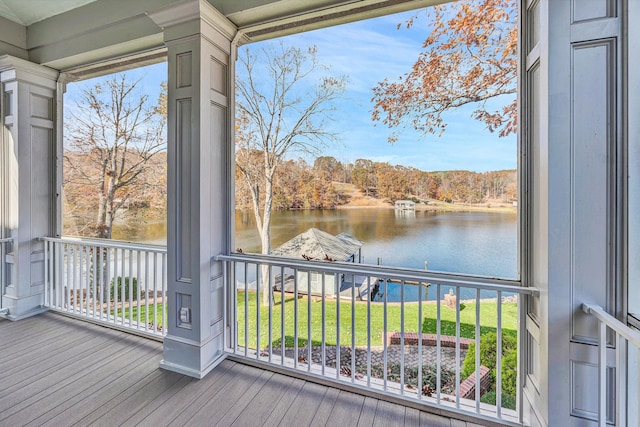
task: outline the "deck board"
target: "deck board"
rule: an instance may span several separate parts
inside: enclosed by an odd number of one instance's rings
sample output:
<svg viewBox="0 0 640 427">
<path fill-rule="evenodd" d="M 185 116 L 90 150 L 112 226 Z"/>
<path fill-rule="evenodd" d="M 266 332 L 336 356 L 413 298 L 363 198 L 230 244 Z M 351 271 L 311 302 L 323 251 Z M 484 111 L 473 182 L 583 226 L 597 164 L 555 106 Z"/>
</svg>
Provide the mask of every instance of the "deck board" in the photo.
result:
<svg viewBox="0 0 640 427">
<path fill-rule="evenodd" d="M 377 399 L 370 397 L 365 397 L 365 399 L 358 422 L 358 427 L 365 427 L 373 425 L 378 404 L 379 401 Z"/>
<path fill-rule="evenodd" d="M 286 391 L 293 382 L 295 378 L 274 374 L 267 383 L 247 405 L 240 415 L 234 421 L 232 425 L 237 427 L 250 425 L 259 426 L 263 426 L 271 413 L 264 408 L 273 406 L 281 401 L 284 396 L 288 397 Z"/>
<path fill-rule="evenodd" d="M 123 367 L 121 360 L 115 358 L 98 371 L 92 374 L 92 381 L 85 381 L 81 379 L 69 385 L 62 395 L 62 402 L 52 399 L 46 404 L 55 404 L 54 407 L 43 413 L 32 421 L 32 425 L 45 425 L 56 426 L 63 422 L 72 424 L 79 421 L 89 414 L 98 402 L 107 401 L 118 393 L 125 380 L 133 381 L 136 370 L 154 369 L 156 362 L 153 351 L 144 351 L 138 347 L 130 351 L 122 350 L 123 356 L 129 355 L 136 360 L 146 360 L 141 365 L 129 364 Z"/>
<path fill-rule="evenodd" d="M 375 416 L 373 426 L 376 427 L 403 427 L 404 423 L 405 407 L 395 404 L 389 402 L 379 401 L 376 408 Z"/>
<path fill-rule="evenodd" d="M 0 425 L 53 426 L 116 426 L 120 425 L 161 426 L 291 426 L 357 425 L 362 426 L 442 426 L 471 427 L 475 424 L 450 419 L 393 403 L 269 371 L 226 359 L 201 381 L 160 369 L 159 364 L 162 357 L 162 344 L 157 342 L 83 322 L 53 313 L 46 313 L 17 323 L 0 319 L 0 342 L 3 346 L 0 361 Z"/>
<path fill-rule="evenodd" d="M 278 400 L 277 404 L 276 404 L 270 408 L 265 408 L 265 411 L 270 411 L 269 415 L 263 425 L 265 427 L 281 426 L 281 421 L 288 410 L 291 402 L 298 394 L 306 382 L 299 379 L 294 379 L 287 389 L 284 398 Z"/>
<path fill-rule="evenodd" d="M 333 407 L 337 399 L 339 394 L 339 390 L 334 388 L 328 388 L 326 391 L 324 396 L 317 409 L 313 419 L 310 425 L 313 426 L 323 426 L 327 424 L 327 421 L 331 413 Z"/>
<path fill-rule="evenodd" d="M 281 421 L 282 424 L 287 425 L 310 425 L 314 418 L 315 414 L 323 399 L 327 389 L 327 387 L 308 382 L 307 381 L 296 397 L 291 403 L 289 409 L 285 414 Z"/>
</svg>

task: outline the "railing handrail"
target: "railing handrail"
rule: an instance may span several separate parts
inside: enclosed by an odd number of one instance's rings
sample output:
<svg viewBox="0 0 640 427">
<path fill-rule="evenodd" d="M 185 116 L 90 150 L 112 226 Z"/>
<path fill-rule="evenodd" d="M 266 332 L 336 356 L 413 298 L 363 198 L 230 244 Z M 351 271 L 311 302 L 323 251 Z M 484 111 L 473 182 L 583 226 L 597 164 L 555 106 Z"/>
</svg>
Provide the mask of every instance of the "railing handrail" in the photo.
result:
<svg viewBox="0 0 640 427">
<path fill-rule="evenodd" d="M 640 349 L 640 332 L 633 330 L 608 313 L 600 306 L 593 304 L 582 303 L 582 310 L 586 313 L 594 316 L 615 332 Z"/>
<path fill-rule="evenodd" d="M 63 236 L 65 237 L 43 237 L 39 240 L 45 241 L 65 243 L 76 244 L 97 247 L 104 247 L 122 249 L 145 250 L 150 252 L 165 253 L 167 252 L 167 247 L 162 245 L 158 245 L 143 243 L 139 243 L 109 239 L 77 237 Z"/>
<path fill-rule="evenodd" d="M 12 237 L 8 237 L 6 238 L 0 238 L 0 243 L 8 243 L 13 242 L 13 238 Z"/>
<path fill-rule="evenodd" d="M 491 277 L 439 272 L 429 270 L 425 271 L 416 269 L 387 267 L 375 265 L 344 262 L 310 261 L 268 255 L 248 254 L 233 254 L 229 255 L 218 255 L 214 257 L 214 261 L 231 261 L 263 264 L 287 268 L 293 268 L 311 270 L 320 270 L 333 273 L 346 273 L 367 276 L 378 276 L 382 278 L 421 282 L 433 282 L 442 285 L 460 286 L 466 288 L 500 291 L 535 296 L 539 295 L 539 289 L 532 287 L 524 287 L 518 281 Z"/>
</svg>

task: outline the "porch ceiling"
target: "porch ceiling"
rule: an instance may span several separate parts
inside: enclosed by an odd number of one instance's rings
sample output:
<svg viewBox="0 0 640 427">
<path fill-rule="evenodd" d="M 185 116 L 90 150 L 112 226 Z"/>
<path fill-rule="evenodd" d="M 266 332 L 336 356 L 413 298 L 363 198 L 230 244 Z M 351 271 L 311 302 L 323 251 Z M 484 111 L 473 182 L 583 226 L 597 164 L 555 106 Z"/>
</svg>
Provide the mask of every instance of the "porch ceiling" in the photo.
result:
<svg viewBox="0 0 640 427">
<path fill-rule="evenodd" d="M 378 4 L 396 5 L 406 3 L 416 3 L 416 0 L 315 0 L 311 2 L 305 2 L 298 0 L 206 0 L 240 28 L 270 21 L 289 16 L 299 15 L 315 11 L 321 11 L 333 7 L 345 5 L 370 6 Z M 105 2 L 105 0 L 0 0 L 0 16 L 25 26 L 29 26 L 33 24 L 95 2 Z M 157 1 L 158 5 L 166 4 L 166 1 Z M 153 0 L 145 3 L 153 4 Z"/>
<path fill-rule="evenodd" d="M 311 1 L 291 0 L 54 0 L 0 0 L 0 56 L 7 54 L 59 70 L 68 71 L 82 66 L 164 47 L 162 30 L 148 15 L 173 5 L 187 4 L 202 1 L 208 2 L 231 21 L 236 27 L 245 31 L 245 38 L 240 42 L 255 41 L 352 21 L 424 6 L 445 0 L 315 0 Z"/>
<path fill-rule="evenodd" d="M 85 5 L 97 1 L 95 0 L 57 0 L 53 1 L 49 0 L 0 0 L 0 16 L 25 26 L 28 26 L 32 24 L 65 12 Z"/>
</svg>

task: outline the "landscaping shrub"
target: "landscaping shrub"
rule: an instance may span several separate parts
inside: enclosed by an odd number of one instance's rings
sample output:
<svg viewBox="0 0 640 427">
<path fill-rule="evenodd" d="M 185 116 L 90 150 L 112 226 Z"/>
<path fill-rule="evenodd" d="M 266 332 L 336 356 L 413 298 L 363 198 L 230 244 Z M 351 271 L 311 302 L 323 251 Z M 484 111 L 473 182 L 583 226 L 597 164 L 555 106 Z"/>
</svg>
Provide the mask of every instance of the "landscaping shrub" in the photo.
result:
<svg viewBox="0 0 640 427">
<path fill-rule="evenodd" d="M 516 396 L 517 374 L 517 351 L 513 351 L 503 358 L 502 363 L 502 381 L 503 403 L 504 401 L 504 395 Z"/>
<path fill-rule="evenodd" d="M 138 296 L 138 285 L 137 278 L 124 277 L 118 276 L 115 280 L 117 283 L 117 302 L 125 301 L 129 301 L 129 293 L 131 288 L 132 293 L 131 300 L 137 300 Z M 111 301 L 115 301 L 115 291 L 114 280 L 112 279 L 110 283 L 110 297 Z M 131 286 L 128 285 L 131 278 Z"/>
<path fill-rule="evenodd" d="M 502 407 L 504 408 L 515 409 L 516 405 L 516 401 L 515 394 L 511 395 L 512 394 L 507 394 L 503 392 L 502 396 Z M 496 390 L 490 391 L 486 393 L 481 397 L 480 402 L 495 405 L 496 399 Z"/>
<path fill-rule="evenodd" d="M 515 402 L 517 379 L 517 337 L 509 334 L 502 334 L 502 402 L 504 407 L 511 408 L 515 408 Z M 492 384 L 492 388 L 490 391 L 494 394 L 486 397 L 487 403 L 491 400 L 495 402 L 496 361 L 497 357 L 496 346 L 497 332 L 490 332 L 483 335 L 480 340 L 480 364 L 490 369 L 490 376 Z M 463 362 L 462 375 L 465 379 L 475 371 L 475 342 L 470 344 L 465 358 Z M 512 402 L 514 406 L 510 406 Z"/>
</svg>

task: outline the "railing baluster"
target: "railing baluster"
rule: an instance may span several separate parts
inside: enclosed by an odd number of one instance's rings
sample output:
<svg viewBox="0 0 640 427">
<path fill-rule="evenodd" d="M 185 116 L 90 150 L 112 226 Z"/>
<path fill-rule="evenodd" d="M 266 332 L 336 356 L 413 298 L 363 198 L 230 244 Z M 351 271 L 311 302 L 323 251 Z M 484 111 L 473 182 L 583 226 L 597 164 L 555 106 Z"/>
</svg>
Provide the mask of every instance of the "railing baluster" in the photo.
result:
<svg viewBox="0 0 640 427">
<path fill-rule="evenodd" d="M 119 285 L 118 281 L 119 277 L 118 273 L 119 271 L 119 258 L 118 254 L 119 252 L 118 248 L 114 248 L 113 254 L 114 262 L 113 285 L 113 322 L 117 323 L 118 319 L 117 318 L 117 311 L 119 296 Z M 111 290 L 111 283 L 110 285 L 109 285 Z"/>
<path fill-rule="evenodd" d="M 151 253 L 151 257 L 153 262 L 153 267 L 150 273 L 149 262 L 149 252 L 145 252 L 145 271 L 144 294 L 144 309 L 145 313 L 144 320 L 144 330 L 148 332 L 149 320 L 149 284 L 150 274 L 152 274 L 155 280 L 157 277 L 157 253 Z M 166 305 L 163 300 L 163 312 Z M 138 305 L 140 308 L 140 301 L 138 301 Z"/>
<path fill-rule="evenodd" d="M 260 325 L 261 321 L 260 314 L 260 305 L 261 307 L 260 294 L 261 282 L 264 281 L 264 285 L 266 288 L 267 284 L 264 277 L 262 277 L 261 270 L 261 264 L 256 263 L 256 359 L 259 359 L 260 351 Z M 264 288 L 261 292 L 265 292 Z"/>
<path fill-rule="evenodd" d="M 459 409 L 460 407 L 460 341 L 460 287 L 456 285 L 456 305 L 455 303 L 456 311 L 456 333 L 455 356 L 455 361 L 456 393 L 455 398 L 456 404 L 456 408 Z M 475 351 L 479 352 L 479 348 Z"/>
<path fill-rule="evenodd" d="M 356 350 L 355 346 L 356 338 L 355 313 L 355 275 L 352 275 L 351 298 L 351 382 L 355 383 L 356 363 Z"/>
<path fill-rule="evenodd" d="M 49 246 L 49 242 L 44 241 L 44 266 L 45 264 L 44 273 L 44 297 L 45 305 L 51 306 L 49 285 L 50 287 L 49 278 L 49 252 L 48 250 Z M 4 253 L 5 243 L 0 240 L 0 295 L 4 295 L 4 285 L 5 281 L 4 272 L 5 257 Z"/>
<path fill-rule="evenodd" d="M 238 319 L 239 321 L 238 313 L 239 297 L 238 299 L 239 282 L 239 278 L 237 272 L 238 263 L 233 262 L 228 265 L 229 270 L 233 269 L 233 274 L 232 278 L 234 279 L 232 289 L 231 289 L 233 301 L 233 318 L 230 322 L 233 328 L 233 341 L 232 346 L 234 354 L 237 354 L 239 350 L 239 326 Z"/>
<path fill-rule="evenodd" d="M 71 285 L 71 281 L 70 276 L 73 274 L 71 270 L 71 259 L 70 244 L 65 244 L 64 250 L 66 254 L 65 261 L 65 265 L 66 269 L 64 277 L 64 284 L 65 284 L 64 288 L 65 298 L 64 302 L 66 311 L 70 311 L 71 307 L 70 308 L 71 302 L 71 292 L 72 294 Z"/>
<path fill-rule="evenodd" d="M 272 361 L 273 346 L 272 342 L 273 338 L 273 306 L 275 302 L 275 295 L 273 295 L 273 274 L 272 267 L 270 264 L 268 267 L 268 283 L 270 295 L 269 301 L 268 324 L 268 360 L 270 364 Z"/>
<path fill-rule="evenodd" d="M 295 270 L 294 279 L 294 330 L 294 369 L 298 368 L 297 367 L 299 354 L 298 353 L 298 292 L 298 270 Z"/>
<path fill-rule="evenodd" d="M 417 332 L 418 340 L 417 344 L 418 350 L 418 366 L 417 387 L 418 399 L 421 400 L 422 399 L 423 377 L 423 359 L 422 336 L 422 322 L 423 316 L 422 312 L 423 308 L 423 284 L 421 281 L 418 285 L 418 334 Z"/>
<path fill-rule="evenodd" d="M 105 279 L 106 277 L 106 270 L 104 257 L 105 249 L 98 245 L 98 266 L 99 288 L 100 286 L 99 293 L 100 297 L 99 302 L 99 309 L 100 315 L 99 317 L 101 321 L 103 319 L 104 305 L 104 291 L 106 287 Z"/>
<path fill-rule="evenodd" d="M 502 410 L 502 292 L 498 290 L 497 295 L 497 337 L 496 352 L 497 356 L 496 365 L 496 406 L 497 416 L 500 420 L 502 416 L 501 408 Z"/>
<path fill-rule="evenodd" d="M 130 326 L 132 326 L 133 318 L 132 312 L 133 310 L 133 281 L 134 277 L 133 274 L 134 268 L 133 270 L 134 251 L 129 249 L 128 275 L 127 273 L 128 281 L 128 287 L 127 285 L 128 291 L 127 300 L 128 308 L 127 313 L 128 311 L 128 321 Z"/>
<path fill-rule="evenodd" d="M 248 280 L 248 263 L 244 263 L 244 356 L 247 357 L 248 355 L 248 338 L 249 340 L 248 333 L 249 335 L 248 326 L 248 313 L 249 309 L 248 300 L 249 285 Z M 257 281 L 258 280 L 256 277 L 256 290 L 258 286 Z M 258 297 L 256 294 L 256 300 Z"/>
<path fill-rule="evenodd" d="M 477 413 L 481 412 L 480 411 L 480 392 L 481 394 L 480 385 L 480 290 L 476 288 L 476 294 L 475 303 L 476 307 L 475 314 L 475 408 Z"/>
<path fill-rule="evenodd" d="M 624 344 L 622 342 L 623 340 L 619 334 L 616 334 L 615 343 L 615 358 L 616 362 L 615 375 L 615 400 L 614 417 L 616 425 L 622 425 L 621 420 L 621 409 L 626 402 L 626 395 L 622 390 L 621 373 L 624 360 L 621 349 Z"/>
<path fill-rule="evenodd" d="M 154 252 L 153 257 L 153 278 L 155 279 L 153 282 L 153 313 L 151 330 L 154 332 L 158 332 L 159 328 L 158 321 L 158 254 Z M 164 280 L 164 265 L 162 262 L 162 258 L 160 258 L 160 274 L 161 280 Z M 164 291 L 162 291 L 162 313 L 166 312 L 167 306 L 164 299 Z M 162 281 L 160 284 L 160 289 L 163 290 Z M 162 330 L 165 330 L 163 322 Z"/>
<path fill-rule="evenodd" d="M 405 323 L 405 305 L 404 296 L 405 286 L 405 282 L 403 279 L 400 283 L 400 311 L 401 309 L 400 318 L 400 348 L 401 352 L 400 357 L 400 394 L 404 396 L 405 378 Z"/>
<path fill-rule="evenodd" d="M 85 290 L 84 291 L 84 303 L 87 316 L 90 311 L 90 306 L 89 308 L 91 294 L 90 289 L 90 283 L 92 282 L 90 273 L 91 251 L 91 246 L 86 246 L 82 252 L 83 252 L 85 259 L 85 271 L 83 277 L 85 278 L 84 283 Z"/>
<path fill-rule="evenodd" d="M 322 329 L 321 358 L 321 372 L 323 376 L 325 375 L 326 357 L 326 288 L 325 290 L 326 282 L 326 275 L 324 272 L 322 275 L 322 315 Z"/>
<path fill-rule="evenodd" d="M 388 279 L 384 278 L 383 308 L 384 306 L 383 315 L 383 390 L 387 392 L 387 381 L 388 359 L 387 341 L 388 339 L 388 293 L 387 291 Z"/>
<path fill-rule="evenodd" d="M 599 322 L 599 347 L 598 358 L 599 380 L 599 384 L 598 388 L 599 392 L 599 406 L 598 425 L 601 427 L 606 427 L 607 390 L 606 389 L 607 384 L 606 379 L 607 368 L 606 363 L 607 337 L 607 325 L 603 322 Z"/>
<path fill-rule="evenodd" d="M 141 251 L 136 251 L 137 256 L 136 271 L 137 282 L 136 291 L 136 327 L 140 327 L 141 316 L 140 312 L 141 304 L 141 287 L 143 284 L 143 280 L 146 281 L 146 276 L 143 278 L 141 274 Z"/>
<path fill-rule="evenodd" d="M 162 306 L 162 312 L 161 317 L 162 321 L 161 330 L 162 336 L 167 334 L 167 296 L 168 291 L 167 286 L 167 253 L 163 252 L 161 256 L 162 264 L 162 279 L 160 283 L 161 290 Z M 156 305 L 156 297 L 154 294 L 154 305 Z M 157 285 L 157 281 L 154 281 L 154 289 Z M 154 315 L 156 315 L 156 311 L 154 311 Z"/>
<path fill-rule="evenodd" d="M 436 302 L 436 402 L 440 405 L 441 399 L 441 285 L 437 283 L 436 288 L 437 293 Z"/>
<path fill-rule="evenodd" d="M 78 272 L 78 245 L 73 245 L 72 248 L 73 256 L 73 260 L 72 264 L 73 268 L 73 273 L 72 277 L 73 277 L 72 283 L 73 295 L 73 311 L 74 313 L 78 312 L 79 305 L 78 302 L 78 279 L 79 281 Z"/>
<path fill-rule="evenodd" d="M 371 357 L 371 299 L 372 295 L 371 282 L 371 276 L 366 276 L 367 284 L 367 387 L 371 387 L 371 374 L 372 376 L 371 367 L 372 362 Z"/>
<path fill-rule="evenodd" d="M 115 305 L 115 300 L 113 299 L 115 296 L 115 287 L 114 287 L 112 296 L 111 279 L 117 275 L 117 262 L 116 256 L 115 249 L 111 248 L 106 248 L 107 257 L 107 261 L 106 265 L 107 269 L 107 278 L 105 282 L 105 296 L 107 300 L 107 321 L 111 322 L 111 308 L 112 300 Z M 112 267 L 112 257 L 113 259 L 113 277 L 111 273 Z M 111 256 L 113 251 L 113 257 Z"/>
<path fill-rule="evenodd" d="M 92 314 L 94 318 L 96 317 L 97 307 L 97 287 L 99 274 L 97 266 L 97 259 L 98 247 L 94 246 L 91 252 L 91 256 L 92 268 L 93 272 L 92 289 L 92 299 L 93 305 Z"/>
<path fill-rule="evenodd" d="M 281 337 L 281 365 L 284 365 L 286 347 L 285 342 L 286 338 L 285 331 L 285 270 L 284 265 L 281 269 L 281 284 L 280 288 L 281 292 L 281 323 L 280 327 Z"/>
<path fill-rule="evenodd" d="M 311 312 L 312 308 L 311 303 L 311 277 L 309 272 L 308 282 L 307 305 L 307 371 L 309 372 L 311 371 L 312 357 L 312 330 L 311 325 L 312 327 Z"/>
<path fill-rule="evenodd" d="M 341 367 L 341 351 L 340 326 L 341 322 L 340 311 L 340 285 L 338 279 L 339 277 L 337 273 L 334 273 L 334 292 L 336 292 L 336 349 L 335 353 L 336 363 L 336 379 L 339 380 Z"/>
</svg>

